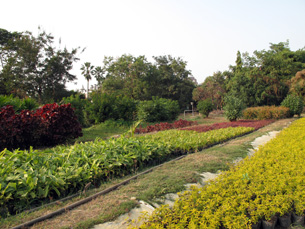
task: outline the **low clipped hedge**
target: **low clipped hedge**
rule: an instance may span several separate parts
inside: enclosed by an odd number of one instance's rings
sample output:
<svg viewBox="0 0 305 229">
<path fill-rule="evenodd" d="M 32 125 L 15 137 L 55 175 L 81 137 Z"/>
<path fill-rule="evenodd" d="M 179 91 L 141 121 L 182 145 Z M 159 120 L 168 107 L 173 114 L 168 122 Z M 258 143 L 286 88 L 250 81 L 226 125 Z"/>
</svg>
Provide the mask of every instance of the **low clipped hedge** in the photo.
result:
<svg viewBox="0 0 305 229">
<path fill-rule="evenodd" d="M 305 117 L 294 122 L 290 127 L 285 129 L 274 139 L 261 148 L 251 157 L 247 158 L 228 171 L 223 173 L 217 178 L 202 188 L 196 188 L 181 195 L 172 208 L 165 206 L 157 209 L 146 221 L 140 228 L 261 228 L 260 224 L 267 225 L 271 228 L 278 225 L 282 228 L 288 228 L 291 223 L 296 222 L 301 219 L 300 223 L 304 225 L 305 205 L 305 149 L 303 144 L 305 137 Z"/>
<path fill-rule="evenodd" d="M 243 112 L 243 118 L 246 119 L 264 120 L 265 119 L 279 119 L 288 118 L 290 113 L 289 112 L 289 108 L 285 107 L 265 106 L 261 107 L 254 107 L 246 108 Z"/>
</svg>

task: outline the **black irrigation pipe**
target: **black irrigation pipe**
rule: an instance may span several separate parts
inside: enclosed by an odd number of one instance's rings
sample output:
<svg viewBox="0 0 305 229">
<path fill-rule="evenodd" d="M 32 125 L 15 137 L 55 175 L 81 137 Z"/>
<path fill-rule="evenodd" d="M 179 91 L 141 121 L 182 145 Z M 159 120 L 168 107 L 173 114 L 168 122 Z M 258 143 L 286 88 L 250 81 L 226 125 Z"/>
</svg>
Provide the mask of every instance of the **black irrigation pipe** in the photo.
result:
<svg viewBox="0 0 305 229">
<path fill-rule="evenodd" d="M 10 229 L 21 229 L 26 228 L 32 226 L 37 223 L 51 218 L 64 213 L 72 209 L 88 202 L 99 196 L 104 195 L 112 191 L 117 189 L 119 187 L 128 183 L 132 180 L 136 179 L 140 176 L 148 173 L 153 171 L 153 170 L 162 166 L 168 163 L 179 160 L 187 156 L 187 154 L 185 154 L 169 161 L 153 167 L 130 178 L 102 191 L 101 191 L 86 198 L 78 201 L 72 204 L 62 208 L 43 216 L 34 219 L 25 223 L 19 225 L 12 228 Z M 259 129 L 256 129 L 238 136 L 233 137 L 201 148 L 194 151 L 193 152 L 200 151 L 214 146 L 241 137 L 252 133 L 261 128 L 257 128 Z M 59 201 L 64 201 L 78 196 L 82 193 L 77 193 L 73 195 L 54 202 L 46 205 L 42 206 L 43 207 L 53 204 Z M 42 207 L 36 207 L 38 208 L 31 209 L 30 212 L 34 211 Z"/>
<path fill-rule="evenodd" d="M 164 164 L 179 160 L 187 156 L 188 155 L 183 155 L 181 156 L 176 158 L 162 164 L 155 166 L 128 179 L 122 182 L 104 190 L 90 196 L 86 198 L 76 202 L 72 204 L 62 208 L 43 216 L 37 218 L 12 228 L 10 229 L 20 229 L 32 226 L 37 223 L 51 218 L 57 215 L 59 215 L 68 211 L 72 209 L 88 202 L 99 196 L 104 195 L 112 191 L 117 189 L 119 187 L 126 184 L 142 175 L 146 174 L 153 171 L 155 169 L 164 165 Z M 70 199 L 73 197 L 68 197 L 64 199 Z M 75 194 L 76 197 L 80 194 Z"/>
</svg>

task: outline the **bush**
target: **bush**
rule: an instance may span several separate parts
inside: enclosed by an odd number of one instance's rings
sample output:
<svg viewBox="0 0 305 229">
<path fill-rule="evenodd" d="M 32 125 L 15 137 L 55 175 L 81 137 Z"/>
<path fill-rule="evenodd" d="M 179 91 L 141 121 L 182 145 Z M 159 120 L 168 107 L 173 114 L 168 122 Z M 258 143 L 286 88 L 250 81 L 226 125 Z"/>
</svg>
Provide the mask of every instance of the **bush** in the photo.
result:
<svg viewBox="0 0 305 229">
<path fill-rule="evenodd" d="M 56 104 L 48 104 L 35 111 L 23 110 L 19 114 L 15 113 L 13 106 L 5 106 L 0 111 L 0 150 L 6 148 L 10 149 L 25 148 L 41 146 L 48 146 L 63 143 L 68 140 L 82 136 L 80 124 L 79 123 L 70 104 L 60 106 Z"/>
<path fill-rule="evenodd" d="M 176 120 L 178 116 L 180 111 L 178 102 L 170 99 L 159 98 L 157 97 L 153 97 L 152 100 L 146 101 L 141 101 L 138 106 L 137 109 L 137 114 L 138 120 L 142 120 L 148 122 L 154 122 L 171 121 Z"/>
<path fill-rule="evenodd" d="M 246 108 L 243 112 L 243 117 L 246 119 L 254 119 L 258 120 L 271 119 L 278 119 L 287 118 L 289 115 L 289 108 L 285 107 L 265 106 L 261 107 L 256 107 Z"/>
<path fill-rule="evenodd" d="M 92 104 L 90 107 L 90 118 L 96 123 L 100 123 L 110 119 L 115 120 L 119 120 L 130 121 L 134 119 L 136 111 L 136 101 L 132 99 L 125 96 L 119 96 L 103 93 L 104 94 L 98 93 L 93 93 L 92 98 Z"/>
<path fill-rule="evenodd" d="M 207 100 L 202 100 L 198 102 L 197 108 L 199 112 L 200 113 L 206 117 L 208 117 L 209 114 L 212 110 L 213 112 L 214 107 L 212 101 L 209 99 L 205 99 Z"/>
<path fill-rule="evenodd" d="M 44 133 L 41 138 L 41 142 L 44 146 L 48 146 L 60 144 L 72 139 L 82 136 L 82 131 L 80 123 L 78 121 L 73 109 L 70 104 L 59 105 L 55 103 L 53 104 L 47 104 L 40 108 L 36 111 L 36 115 L 40 116 L 46 129 Z"/>
<path fill-rule="evenodd" d="M 13 97 L 13 95 L 8 96 L 4 95 L 0 95 L 0 108 L 5 107 L 3 106 L 11 105 L 16 112 L 19 113 L 23 110 L 33 110 L 39 107 L 38 106 L 38 105 L 34 99 L 30 98 L 20 99 L 17 97 Z"/>
<path fill-rule="evenodd" d="M 282 101 L 281 106 L 283 106 L 289 108 L 289 113 L 290 117 L 293 117 L 296 113 L 299 117 L 301 113 L 302 113 L 304 105 L 303 104 L 302 98 L 292 94 L 290 95 L 289 95 Z"/>
<path fill-rule="evenodd" d="M 82 127 L 86 127 L 90 126 L 89 116 L 89 112 L 88 110 L 90 105 L 91 105 L 89 101 L 87 99 L 83 98 L 82 99 L 82 95 L 78 94 L 74 95 L 69 96 L 71 97 L 63 98 L 61 103 L 63 104 L 67 104 L 70 103 L 72 107 L 73 108 L 75 109 L 74 112 L 77 117 L 78 120 Z"/>
<path fill-rule="evenodd" d="M 242 117 L 242 112 L 245 108 L 245 105 L 242 100 L 236 97 L 230 95 L 225 97 L 225 107 L 224 105 L 225 114 L 226 118 L 230 121 L 235 121 L 239 118 Z"/>
</svg>

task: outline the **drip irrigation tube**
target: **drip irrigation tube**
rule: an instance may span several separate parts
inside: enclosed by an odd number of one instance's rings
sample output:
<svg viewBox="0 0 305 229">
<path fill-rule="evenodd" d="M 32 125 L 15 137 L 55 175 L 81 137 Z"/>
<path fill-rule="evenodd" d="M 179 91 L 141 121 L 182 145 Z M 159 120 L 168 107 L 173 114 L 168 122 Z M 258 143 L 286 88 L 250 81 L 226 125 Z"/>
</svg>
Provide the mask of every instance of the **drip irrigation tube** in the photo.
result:
<svg viewBox="0 0 305 229">
<path fill-rule="evenodd" d="M 155 166 L 128 179 L 122 182 L 104 190 L 90 196 L 84 199 L 78 201 L 72 204 L 62 208 L 43 216 L 37 218 L 12 228 L 10 229 L 20 229 L 32 226 L 37 223 L 51 218 L 58 215 L 62 214 L 67 211 L 86 203 L 90 201 L 99 196 L 104 195 L 116 189 L 121 186 L 126 184 L 142 175 L 146 174 L 150 172 L 159 167 L 163 166 L 164 164 L 179 160 L 185 157 L 187 155 L 183 155 L 181 156 L 176 158 L 165 163 Z"/>
</svg>

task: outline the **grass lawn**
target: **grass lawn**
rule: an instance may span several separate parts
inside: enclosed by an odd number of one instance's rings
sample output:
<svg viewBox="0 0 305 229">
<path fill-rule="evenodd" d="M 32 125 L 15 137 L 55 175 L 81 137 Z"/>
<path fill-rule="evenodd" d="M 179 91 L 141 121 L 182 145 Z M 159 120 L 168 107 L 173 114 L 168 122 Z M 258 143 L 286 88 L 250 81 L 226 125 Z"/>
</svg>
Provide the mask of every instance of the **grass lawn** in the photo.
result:
<svg viewBox="0 0 305 229">
<path fill-rule="evenodd" d="M 137 205 L 137 201 L 130 198 L 133 197 L 149 202 L 168 193 L 174 193 L 184 190 L 183 184 L 197 182 L 200 177 L 198 174 L 204 172 L 215 172 L 219 170 L 226 170 L 232 165 L 232 161 L 239 157 L 246 157 L 248 149 L 252 147 L 250 144 L 254 139 L 271 131 L 276 130 L 280 130 L 289 124 L 294 118 L 288 119 L 279 120 L 248 135 L 234 139 L 224 144 L 218 145 L 194 154 L 190 154 L 178 161 L 168 163 L 165 165 L 156 169 L 150 173 L 144 175 L 126 185 L 121 187 L 114 191 L 99 197 L 90 202 L 49 220 L 34 225 L 33 228 L 89 228 L 96 224 L 110 221 L 122 214 L 129 211 Z M 67 202 L 54 205 L 29 214 L 25 213 L 0 220 L 0 228 L 10 228 L 32 219 L 68 205 L 84 197 L 78 197 Z M 202 125 L 226 121 L 222 115 L 212 114 L 209 118 L 197 121 Z M 132 175 L 118 179 L 114 179 L 106 183 L 102 184 L 98 190 L 87 191 L 86 195 L 94 193 L 109 187 L 126 179 Z M 91 139 L 96 135 L 100 136 L 104 133 L 113 134 L 118 134 L 114 128 L 109 128 L 114 130 L 108 132 L 102 127 L 98 130 L 92 131 Z M 125 130 L 120 129 L 121 133 Z"/>
</svg>

